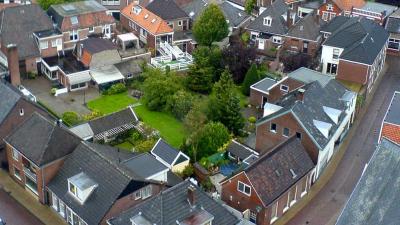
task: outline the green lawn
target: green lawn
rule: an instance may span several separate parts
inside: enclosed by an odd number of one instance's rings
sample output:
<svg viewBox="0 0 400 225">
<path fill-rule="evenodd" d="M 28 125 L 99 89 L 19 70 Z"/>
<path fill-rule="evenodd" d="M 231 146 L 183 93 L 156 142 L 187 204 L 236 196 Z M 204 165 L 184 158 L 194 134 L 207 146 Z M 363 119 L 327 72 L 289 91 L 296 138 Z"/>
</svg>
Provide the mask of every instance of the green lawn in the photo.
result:
<svg viewBox="0 0 400 225">
<path fill-rule="evenodd" d="M 142 122 L 151 127 L 158 130 L 163 138 L 170 144 L 175 147 L 179 147 L 181 145 L 184 138 L 187 135 L 184 130 L 182 122 L 181 122 L 171 115 L 164 112 L 160 112 L 152 111 L 148 110 L 146 106 L 142 105 L 134 108 L 135 111 L 140 118 Z M 125 93 L 114 95 L 105 95 L 98 98 L 87 103 L 87 105 L 90 110 L 97 110 L 105 114 L 107 114 L 121 110 L 128 106 L 138 102 L 137 100 L 131 97 Z"/>
<path fill-rule="evenodd" d="M 126 150 L 131 151 L 133 147 L 133 146 L 130 142 L 126 141 L 124 142 L 114 146 L 115 147 Z"/>
<path fill-rule="evenodd" d="M 103 114 L 107 114 L 121 110 L 125 108 L 129 105 L 133 104 L 137 102 L 137 100 L 132 97 L 131 97 L 125 93 L 119 93 L 121 94 L 111 95 L 104 95 L 94 100 L 90 101 L 87 103 L 87 107 L 91 110 L 97 110 L 103 113 Z"/>
<path fill-rule="evenodd" d="M 249 104 L 249 100 L 247 96 L 242 93 L 241 86 L 239 85 L 238 84 L 235 88 L 237 94 L 240 100 L 240 106 L 243 108 L 247 107 L 247 104 Z"/>
<path fill-rule="evenodd" d="M 135 111 L 142 121 L 146 124 L 153 128 L 158 130 L 163 138 L 170 144 L 175 147 L 179 147 L 181 145 L 184 138 L 187 135 L 184 130 L 182 122 L 181 122 L 174 117 L 164 112 L 150 111 L 146 106 L 142 105 L 134 108 Z"/>
</svg>

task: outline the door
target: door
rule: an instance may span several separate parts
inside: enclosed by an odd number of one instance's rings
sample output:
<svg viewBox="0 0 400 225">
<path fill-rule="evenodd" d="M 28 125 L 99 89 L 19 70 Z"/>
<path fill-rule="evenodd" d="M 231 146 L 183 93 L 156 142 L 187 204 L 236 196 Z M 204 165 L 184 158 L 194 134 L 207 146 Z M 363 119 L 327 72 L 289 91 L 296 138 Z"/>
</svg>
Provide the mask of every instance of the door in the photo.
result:
<svg viewBox="0 0 400 225">
<path fill-rule="evenodd" d="M 265 103 L 269 102 L 268 101 L 267 97 L 263 96 L 262 99 L 262 103 L 261 108 L 263 109 L 265 105 Z"/>
<path fill-rule="evenodd" d="M 303 53 L 308 53 L 308 45 L 309 43 L 305 41 L 303 43 Z"/>
<path fill-rule="evenodd" d="M 265 44 L 265 40 L 263 39 L 259 39 L 258 42 L 258 49 L 263 50 L 264 50 Z"/>
</svg>

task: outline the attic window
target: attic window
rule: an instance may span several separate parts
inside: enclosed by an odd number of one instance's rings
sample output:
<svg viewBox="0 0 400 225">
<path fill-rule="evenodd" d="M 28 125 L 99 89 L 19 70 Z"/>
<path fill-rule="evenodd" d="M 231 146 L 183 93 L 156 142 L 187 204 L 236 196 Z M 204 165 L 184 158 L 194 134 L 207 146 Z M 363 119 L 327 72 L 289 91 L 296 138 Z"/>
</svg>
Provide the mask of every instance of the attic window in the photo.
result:
<svg viewBox="0 0 400 225">
<path fill-rule="evenodd" d="M 272 18 L 270 17 L 265 17 L 263 21 L 263 24 L 266 26 L 271 26 L 272 22 Z"/>
<path fill-rule="evenodd" d="M 75 16 L 74 16 L 70 18 L 72 26 L 73 25 L 79 24 L 78 23 L 78 18 Z"/>
<path fill-rule="evenodd" d="M 286 85 L 282 85 L 284 84 L 280 85 L 280 90 L 286 92 L 290 91 L 289 90 L 289 87 Z"/>
<path fill-rule="evenodd" d="M 292 173 L 292 177 L 294 180 L 297 176 L 297 175 L 292 168 L 291 170 L 290 168 L 291 175 Z"/>
<path fill-rule="evenodd" d="M 192 10 L 189 14 L 190 17 L 192 18 L 195 14 Z"/>
<path fill-rule="evenodd" d="M 151 23 L 153 23 L 157 20 L 155 19 L 156 18 L 152 19 Z"/>
<path fill-rule="evenodd" d="M 141 11 L 141 7 L 138 5 L 137 5 L 133 7 L 133 12 L 138 15 Z"/>
<path fill-rule="evenodd" d="M 91 194 L 98 186 L 99 185 L 84 173 L 82 172 L 68 179 L 68 189 L 70 194 L 76 198 L 79 202 L 79 203 L 84 204 Z"/>
<path fill-rule="evenodd" d="M 143 17 L 146 19 L 147 19 L 149 15 L 147 14 Z"/>
<path fill-rule="evenodd" d="M 333 11 L 333 5 L 332 4 L 328 4 L 327 7 L 328 12 L 329 11 Z"/>
<path fill-rule="evenodd" d="M 22 107 L 20 110 L 20 116 L 23 116 L 24 114 L 24 109 Z"/>
<path fill-rule="evenodd" d="M 300 31 L 303 31 L 304 28 L 302 24 L 300 27 Z"/>
<path fill-rule="evenodd" d="M 329 133 L 332 126 L 332 124 L 325 122 L 317 120 L 313 120 L 313 122 L 314 126 L 318 129 L 325 138 L 328 138 L 329 137 Z"/>
</svg>

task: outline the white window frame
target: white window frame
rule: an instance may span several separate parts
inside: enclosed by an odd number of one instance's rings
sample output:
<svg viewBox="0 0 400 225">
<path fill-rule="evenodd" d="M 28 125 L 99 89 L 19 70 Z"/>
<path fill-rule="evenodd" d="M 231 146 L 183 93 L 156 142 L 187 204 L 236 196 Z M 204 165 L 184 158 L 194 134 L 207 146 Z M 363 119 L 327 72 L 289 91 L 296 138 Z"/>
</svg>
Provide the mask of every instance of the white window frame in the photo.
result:
<svg viewBox="0 0 400 225">
<path fill-rule="evenodd" d="M 285 92 L 289 92 L 289 86 L 287 85 L 281 84 L 280 86 L 280 90 Z"/>
<path fill-rule="evenodd" d="M 52 41 L 51 39 L 51 47 L 54 47 L 52 48 L 57 47 L 57 39 L 53 39 Z"/>
<path fill-rule="evenodd" d="M 339 60 L 340 50 L 336 48 L 335 47 L 332 51 L 332 59 L 336 61 Z"/>
<path fill-rule="evenodd" d="M 40 49 L 43 50 L 48 49 L 48 41 L 46 40 L 44 41 L 40 41 Z"/>
<path fill-rule="evenodd" d="M 399 51 L 400 50 L 400 40 L 398 39 L 393 38 L 389 38 L 389 42 L 388 40 L 389 43 L 394 43 L 399 45 L 399 46 L 396 50 L 396 48 L 391 48 L 388 43 L 388 49 L 395 50 Z"/>
<path fill-rule="evenodd" d="M 14 171 L 13 170 L 14 178 L 15 176 L 18 180 L 22 180 L 21 176 L 21 172 L 22 171 L 14 166 L 13 169 Z M 17 170 L 18 170 L 20 174 L 20 175 L 17 175 L 15 172 Z"/>
<path fill-rule="evenodd" d="M 237 188 L 238 191 L 248 196 L 251 196 L 251 186 L 244 183 L 240 181 L 238 181 Z M 240 190 L 240 185 L 243 185 L 243 190 Z M 249 190 L 248 194 L 246 191 L 246 190 L 246 186 Z"/>
<path fill-rule="evenodd" d="M 277 131 L 278 125 L 275 123 L 271 123 L 270 126 L 270 132 L 277 133 Z M 272 126 L 275 125 L 275 130 L 272 129 Z"/>
<path fill-rule="evenodd" d="M 332 4 L 327 4 L 327 10 L 329 11 L 333 11 L 334 8 Z"/>
<path fill-rule="evenodd" d="M 294 205 L 297 201 L 296 199 L 297 197 L 297 184 L 295 187 L 295 192 L 293 200 L 294 198 L 294 200 L 290 202 L 290 207 Z"/>
<path fill-rule="evenodd" d="M 141 194 L 141 190 L 140 190 L 134 193 L 134 199 L 137 200 L 142 198 Z"/>
<path fill-rule="evenodd" d="M 76 30 L 71 30 L 73 31 L 69 32 L 70 41 L 78 41 L 79 39 L 79 32 Z"/>
<path fill-rule="evenodd" d="M 282 37 L 278 36 L 273 36 L 272 40 L 273 38 L 273 43 L 278 44 L 282 44 Z"/>
<path fill-rule="evenodd" d="M 51 193 L 52 197 L 52 208 L 56 211 L 58 212 L 59 208 L 58 203 L 59 201 L 57 196 L 53 193 Z"/>
<path fill-rule="evenodd" d="M 272 18 L 270 17 L 264 17 L 263 20 L 263 24 L 266 26 L 271 26 L 272 24 Z"/>
<path fill-rule="evenodd" d="M 141 189 L 141 195 L 142 199 L 145 199 L 150 197 L 151 195 L 152 197 L 152 189 L 151 185 L 149 185 Z"/>
<path fill-rule="evenodd" d="M 273 223 L 279 218 L 278 215 L 278 211 L 279 203 L 277 200 L 273 205 L 271 209 L 272 213 L 271 211 L 271 219 L 270 223 L 272 224 Z M 274 204 L 275 206 L 275 210 L 274 212 L 272 211 L 274 208 Z"/>
<path fill-rule="evenodd" d="M 64 218 L 66 218 L 66 214 L 65 210 L 66 212 L 66 207 L 65 203 L 60 200 L 59 201 L 59 214 Z"/>
<path fill-rule="evenodd" d="M 285 213 L 290 207 L 290 197 L 291 191 L 288 191 L 287 200 L 285 204 L 285 207 L 283 209 L 283 213 Z"/>
<path fill-rule="evenodd" d="M 307 189 L 308 181 L 309 177 L 307 175 L 305 183 L 304 190 L 300 190 L 302 191 L 300 196 L 302 197 L 307 194 Z"/>
<path fill-rule="evenodd" d="M 19 161 L 19 157 L 20 153 L 14 148 L 12 148 L 13 152 L 12 151 L 12 156 L 15 161 Z"/>
<path fill-rule="evenodd" d="M 183 21 L 181 20 L 178 21 L 178 26 L 183 26 Z"/>
<path fill-rule="evenodd" d="M 322 20 L 327 21 L 328 21 L 329 17 L 329 12 L 324 11 L 322 14 Z"/>
<path fill-rule="evenodd" d="M 95 30 L 94 26 L 92 26 L 88 28 L 89 32 L 89 33 L 93 33 Z"/>
</svg>

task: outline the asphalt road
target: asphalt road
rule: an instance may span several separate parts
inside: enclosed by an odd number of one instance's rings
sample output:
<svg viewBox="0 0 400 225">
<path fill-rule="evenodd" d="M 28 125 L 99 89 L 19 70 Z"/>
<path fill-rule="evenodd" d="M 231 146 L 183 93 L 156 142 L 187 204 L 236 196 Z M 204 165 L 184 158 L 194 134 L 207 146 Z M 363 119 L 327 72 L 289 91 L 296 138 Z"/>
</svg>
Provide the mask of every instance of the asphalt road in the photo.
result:
<svg viewBox="0 0 400 225">
<path fill-rule="evenodd" d="M 366 164 L 369 160 L 376 147 L 378 139 L 381 123 L 385 114 L 393 94 L 395 90 L 400 90 L 400 58 L 389 57 L 387 60 L 389 67 L 376 92 L 368 108 L 367 112 L 363 117 L 356 133 L 350 142 L 346 151 L 334 174 L 331 179 L 321 190 L 292 220 L 287 223 L 289 225 L 316 225 L 335 224 L 336 220 L 347 201 L 352 191 L 357 183 Z"/>
</svg>

